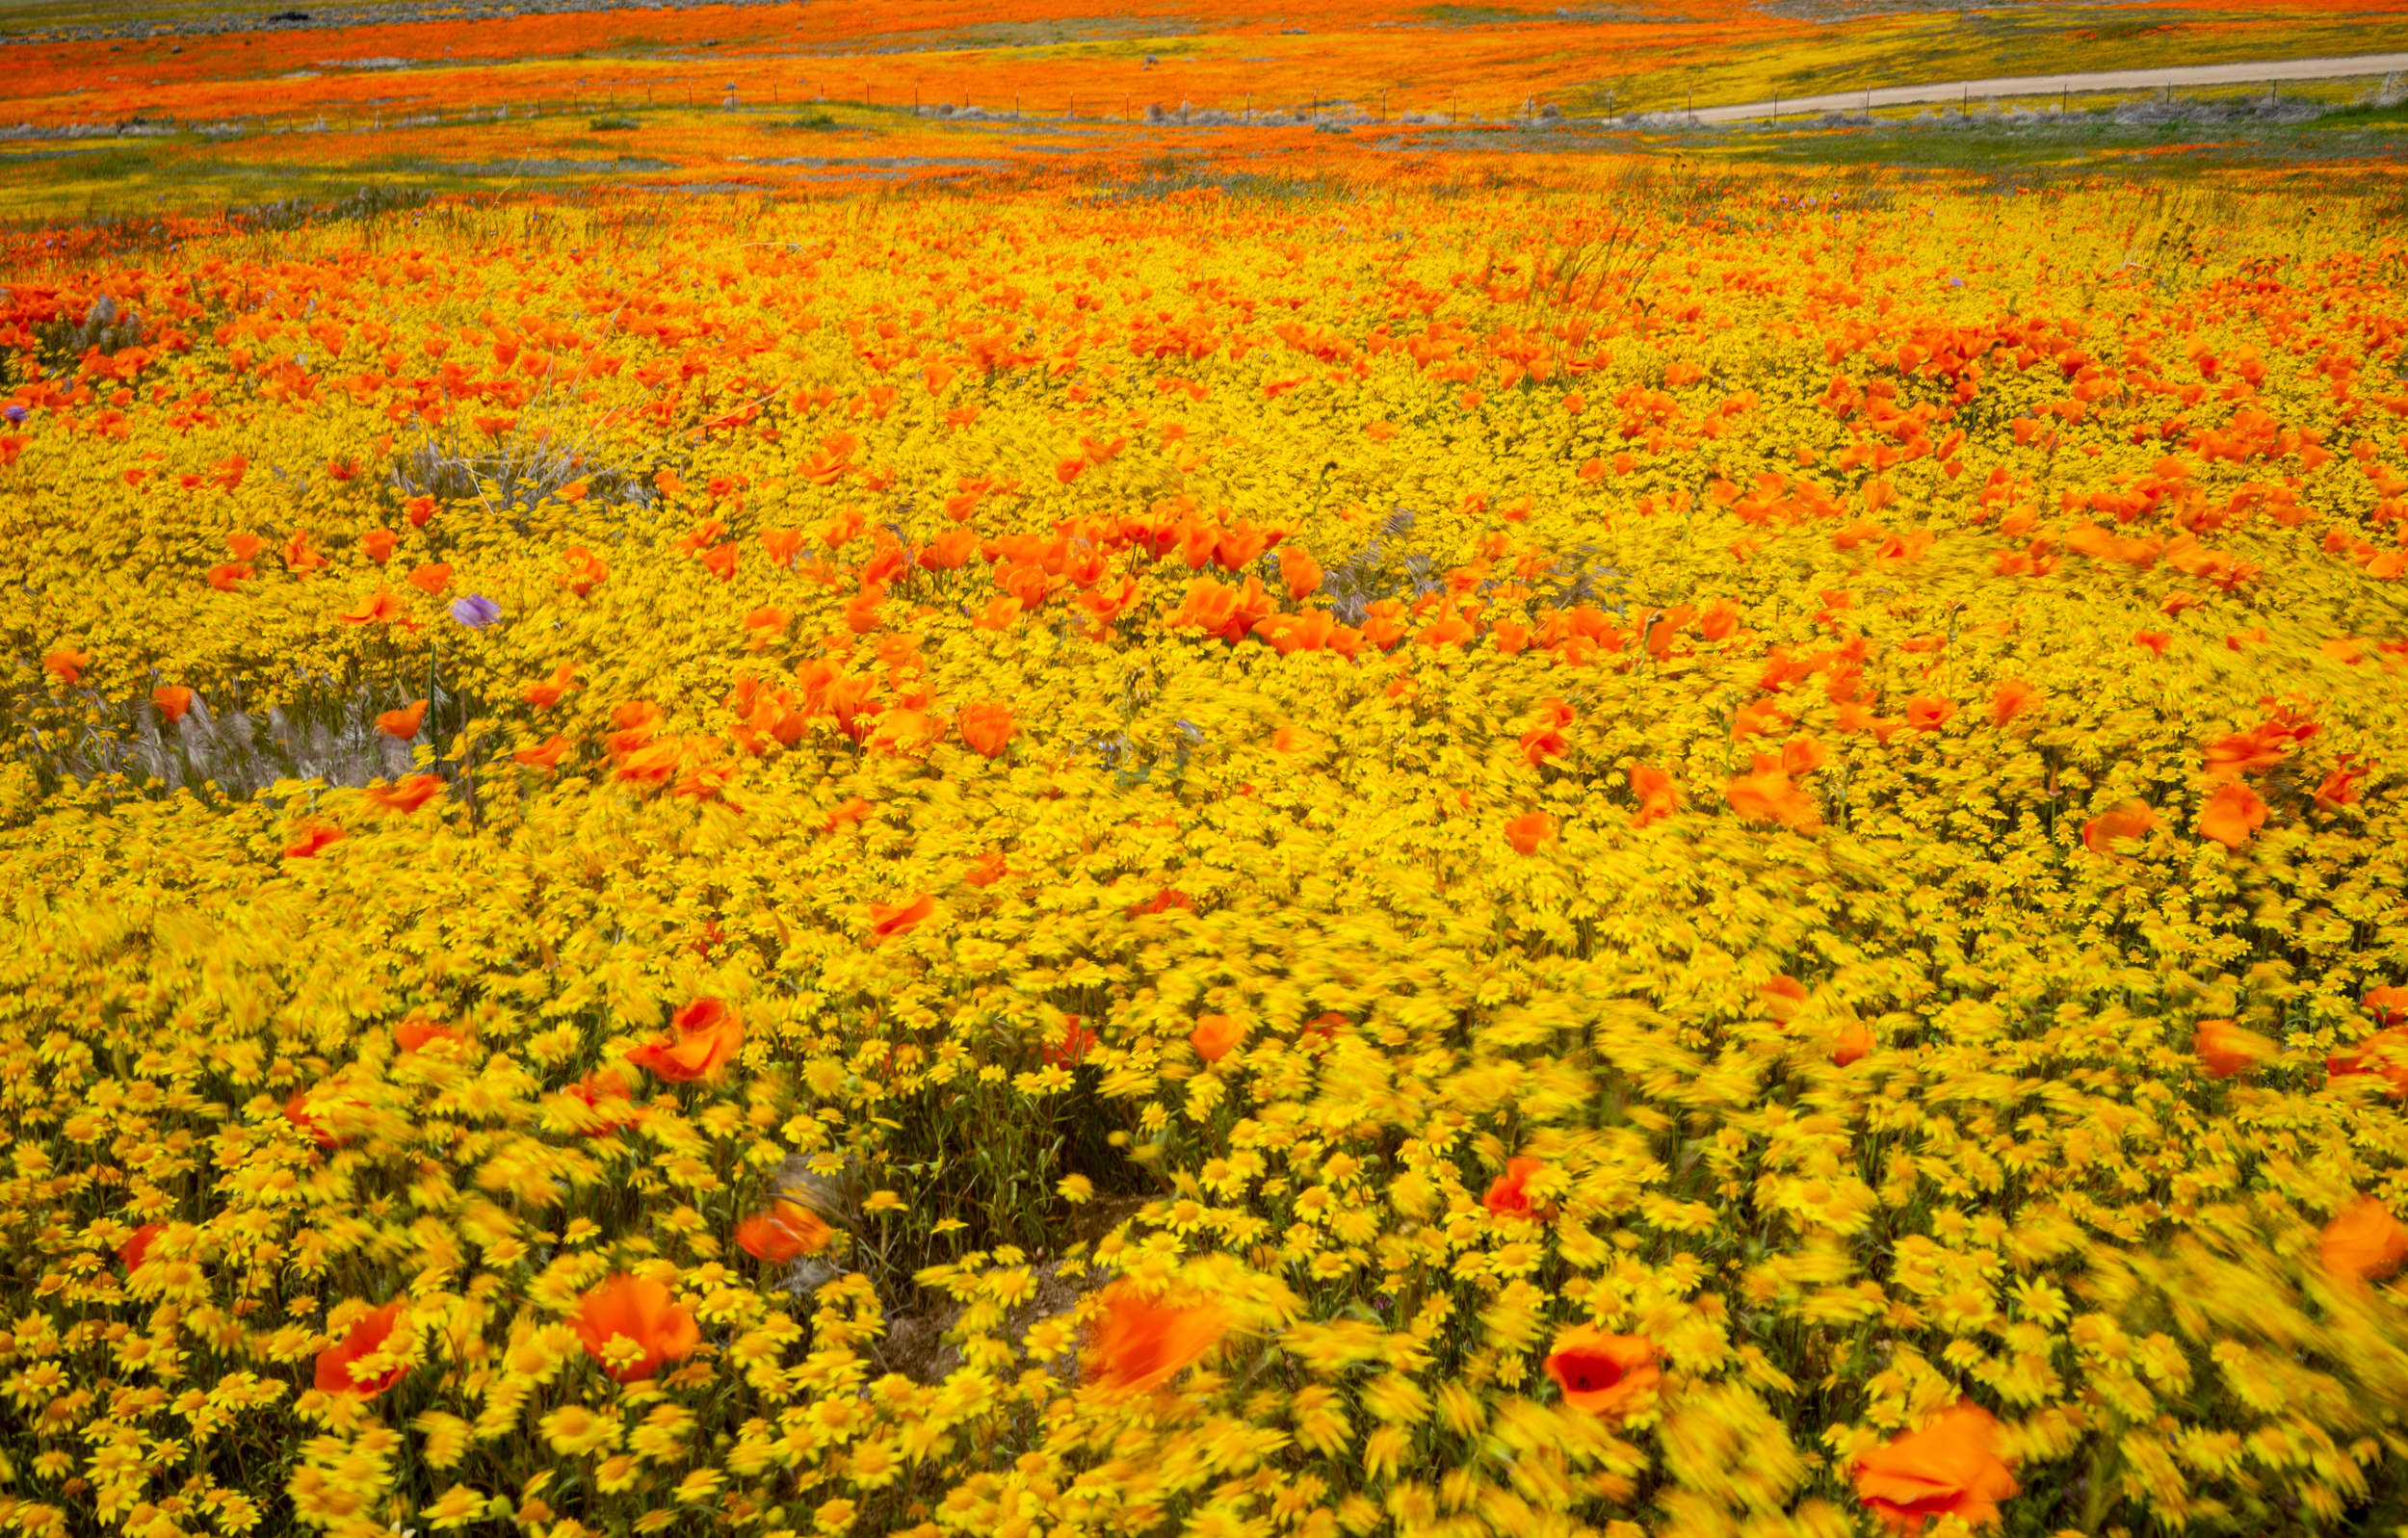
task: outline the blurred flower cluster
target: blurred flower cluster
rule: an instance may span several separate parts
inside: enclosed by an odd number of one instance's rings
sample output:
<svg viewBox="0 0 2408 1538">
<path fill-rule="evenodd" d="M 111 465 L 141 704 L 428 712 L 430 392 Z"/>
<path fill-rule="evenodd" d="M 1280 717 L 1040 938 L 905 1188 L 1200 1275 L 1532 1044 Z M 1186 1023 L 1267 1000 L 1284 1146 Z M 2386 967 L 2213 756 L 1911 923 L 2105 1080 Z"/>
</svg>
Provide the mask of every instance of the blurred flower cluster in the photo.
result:
<svg viewBox="0 0 2408 1538">
<path fill-rule="evenodd" d="M 2251 192 L 2191 253 L 2133 262 L 2133 194 L 1936 191 L 1800 207 L 1770 183 L 1673 199 L 1627 181 L 1584 196 L 1380 192 L 1339 204 L 933 197 L 721 210 L 463 214 L 375 249 L 318 234 L 8 284 L 0 338 L 17 349 L 0 479 L 8 706 L 0 717 L 1 1525 L 20 1535 L 428 1531 L 1310 1535 L 2373 1530 L 2408 1521 L 2408 1330 L 2391 1275 L 2407 1257 L 2408 946 L 2400 250 L 2362 248 L 2289 193 Z M 33 339 L 106 298 L 145 324 L 131 345 L 46 356 Z"/>
</svg>

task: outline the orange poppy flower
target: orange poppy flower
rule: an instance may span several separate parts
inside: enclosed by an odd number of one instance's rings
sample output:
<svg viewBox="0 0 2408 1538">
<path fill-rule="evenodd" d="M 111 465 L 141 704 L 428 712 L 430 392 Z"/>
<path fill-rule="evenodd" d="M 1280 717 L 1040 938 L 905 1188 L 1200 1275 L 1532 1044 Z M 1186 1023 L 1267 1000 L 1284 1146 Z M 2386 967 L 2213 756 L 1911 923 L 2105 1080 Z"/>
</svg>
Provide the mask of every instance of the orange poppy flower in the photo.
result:
<svg viewBox="0 0 2408 1538">
<path fill-rule="evenodd" d="M 580 598 L 587 597 L 593 588 L 606 583 L 610 573 L 607 564 L 588 549 L 575 545 L 564 551 L 562 558 L 571 570 L 568 576 L 556 579 L 557 584 Z"/>
<path fill-rule="evenodd" d="M 2238 781 L 2229 781 L 2219 786 L 2203 809 L 2197 830 L 2205 837 L 2236 850 L 2266 821 L 2267 809 L 2262 798 Z"/>
<path fill-rule="evenodd" d="M 920 894 L 895 904 L 871 903 L 869 907 L 873 933 L 882 937 L 908 930 L 931 917 L 937 909 L 934 899 L 927 894 Z"/>
<path fill-rule="evenodd" d="M 124 1269 L 129 1275 L 142 1265 L 158 1238 L 164 1233 L 166 1225 L 158 1221 L 139 1226 L 118 1248 L 118 1253 Z"/>
<path fill-rule="evenodd" d="M 1615 1421 L 1649 1406 L 1662 1376 L 1655 1359 L 1655 1346 L 1646 1337 L 1610 1334 L 1581 1324 L 1559 1332 L 1543 1368 L 1560 1390 L 1567 1407 Z"/>
<path fill-rule="evenodd" d="M 247 562 L 229 562 L 212 566 L 205 575 L 205 579 L 212 587 L 222 592 L 232 592 L 237 590 L 236 586 L 239 582 L 249 579 L 253 574 L 252 566 Z"/>
<path fill-rule="evenodd" d="M 1299 603 L 1321 587 L 1323 578 L 1322 569 L 1306 549 L 1295 544 L 1288 544 L 1279 553 L 1279 574 L 1292 601 Z"/>
<path fill-rule="evenodd" d="M 1226 1311 L 1210 1301 L 1181 1307 L 1139 1296 L 1126 1281 L 1115 1281 L 1102 1291 L 1103 1312 L 1093 1329 L 1089 1381 L 1098 1392 L 1114 1397 L 1157 1389 L 1210 1351 L 1226 1333 L 1230 1323 Z"/>
<path fill-rule="evenodd" d="M 2394 1098 L 2408 1096 L 2408 1029 L 2395 1027 L 2384 1030 L 2362 1041 L 2350 1052 L 2327 1056 L 2328 1078 L 2337 1079 L 2364 1073 L 2379 1074 L 2392 1085 L 2384 1093 Z"/>
<path fill-rule="evenodd" d="M 1905 710 L 1906 723 L 1910 728 L 1921 731 L 1935 730 L 1952 717 L 1956 708 L 1953 702 L 1938 696 L 1915 696 L 1908 701 Z"/>
<path fill-rule="evenodd" d="M 195 697 L 193 690 L 180 686 L 163 686 L 154 690 L 151 700 L 162 717 L 170 724 L 179 723 L 189 711 Z"/>
<path fill-rule="evenodd" d="M 1011 709 L 1007 704 L 966 704 L 958 714 L 955 722 L 964 743 L 982 756 L 992 759 L 1001 754 L 1014 733 L 1015 725 Z"/>
<path fill-rule="evenodd" d="M 367 1358 L 383 1350 L 403 1314 L 404 1304 L 398 1300 L 356 1317 L 341 1340 L 321 1351 L 315 1359 L 314 1386 L 322 1393 L 373 1398 L 394 1386 L 407 1372 L 406 1365 L 397 1364 L 371 1370 L 359 1366 Z"/>
<path fill-rule="evenodd" d="M 2408 988 L 2386 985 L 2369 990 L 2363 998 L 2362 1003 L 2375 1017 L 2380 1026 L 2387 1028 L 2408 1025 Z"/>
<path fill-rule="evenodd" d="M 1557 825 L 1551 814 L 1542 810 L 1530 812 L 1507 821 L 1503 830 L 1510 847 L 1519 854 L 1530 855 L 1536 853 L 1544 845 L 1554 842 L 1557 836 Z"/>
<path fill-rule="evenodd" d="M 2281 1049 L 2277 1043 L 2260 1033 L 2238 1027 L 2228 1018 L 2198 1021 L 2194 1030 L 2194 1052 L 2207 1071 L 2215 1078 L 2227 1078 L 2245 1071 L 2259 1062 L 2275 1056 Z"/>
<path fill-rule="evenodd" d="M 951 530 L 930 541 L 916 557 L 916 563 L 924 569 L 934 571 L 955 570 L 962 566 L 978 549 L 979 539 L 974 529 L 964 526 Z"/>
<path fill-rule="evenodd" d="M 700 1331 L 692 1314 L 676 1302 L 669 1289 L 659 1282 L 616 1272 L 584 1296 L 574 1323 L 584 1348 L 613 1377 L 623 1383 L 648 1379 L 667 1363 L 684 1360 L 700 1342 Z"/>
<path fill-rule="evenodd" d="M 363 550 L 373 561 L 380 566 L 387 562 L 398 543 L 398 536 L 391 531 L 381 528 L 369 529 L 360 538 Z"/>
<path fill-rule="evenodd" d="M 926 712 L 912 709 L 892 709 L 877 715 L 875 725 L 863 740 L 870 748 L 882 753 L 914 755 L 923 754 L 945 735 L 947 723 Z"/>
<path fill-rule="evenodd" d="M 1527 1189 L 1530 1180 L 1544 1170 L 1544 1161 L 1533 1158 L 1517 1157 L 1508 1160 L 1505 1173 L 1495 1179 L 1483 1195 L 1482 1205 L 1491 1214 L 1529 1216 L 1536 1212 Z"/>
<path fill-rule="evenodd" d="M 1531 719 L 1533 727 L 1543 729 L 1563 727 L 1573 724 L 1579 717 L 1575 709 L 1559 697 L 1551 696 L 1538 702 L 1532 709 Z"/>
<path fill-rule="evenodd" d="M 1766 1005 L 1767 1015 L 1775 1022 L 1785 1024 L 1795 1016 L 1799 1006 L 1809 998 L 1809 990 L 1803 982 L 1786 975 L 1777 975 L 1761 986 L 1759 993 Z"/>
<path fill-rule="evenodd" d="M 555 670 L 550 679 L 528 685 L 521 690 L 521 699 L 537 709 L 548 709 L 558 704 L 571 689 L 575 688 L 575 667 L 568 664 L 561 664 Z"/>
<path fill-rule="evenodd" d="M 2262 729 L 2225 735 L 2206 743 L 2204 752 L 2207 770 L 2216 776 L 2260 772 L 2280 765 L 2288 756 L 2290 744 L 2280 728 L 2270 731 Z"/>
<path fill-rule="evenodd" d="M 615 755 L 629 754 L 651 742 L 662 717 L 659 707 L 649 701 L 639 700 L 623 703 L 613 710 L 611 719 L 615 732 L 608 741 L 609 750 Z"/>
<path fill-rule="evenodd" d="M 259 536 L 247 533 L 238 533 L 227 536 L 226 545 L 229 553 L 236 561 L 249 561 L 265 547 L 265 541 Z"/>
<path fill-rule="evenodd" d="M 1634 827 L 1642 828 L 1676 814 L 1679 804 L 1678 791 L 1669 772 L 1645 765 L 1635 765 L 1629 772 L 1631 788 L 1639 798 L 1639 806 L 1633 821 Z"/>
<path fill-rule="evenodd" d="M 1253 618 L 1241 616 L 1238 612 L 1239 592 L 1212 578 L 1204 577 L 1189 583 L 1181 603 L 1163 616 L 1164 625 L 1170 627 L 1199 627 L 1212 634 L 1220 635 L 1233 641 L 1249 632 Z"/>
<path fill-rule="evenodd" d="M 1139 915 L 1159 915 L 1175 910 L 1194 911 L 1193 899 L 1178 888 L 1166 886 L 1150 899 L 1129 910 L 1129 916 L 1134 918 Z"/>
<path fill-rule="evenodd" d="M 873 810 L 870 802 L 855 795 L 832 810 L 823 823 L 824 831 L 832 833 L 848 825 L 865 821 Z"/>
<path fill-rule="evenodd" d="M 43 657 L 43 667 L 63 684 L 71 686 L 79 681 L 81 670 L 91 665 L 92 656 L 67 646 L 61 646 Z"/>
<path fill-rule="evenodd" d="M 746 611 L 743 617 L 744 626 L 752 633 L 746 643 L 747 650 L 762 650 L 776 643 L 792 620 L 792 613 L 775 606 Z"/>
<path fill-rule="evenodd" d="M 742 1020 L 719 999 L 700 999 L 680 1009 L 672 1020 L 670 1037 L 637 1049 L 627 1055 L 628 1061 L 669 1082 L 691 1082 L 714 1077 L 732 1057 L 745 1040 Z"/>
<path fill-rule="evenodd" d="M 352 609 L 342 613 L 337 616 L 340 622 L 356 625 L 375 623 L 407 623 L 408 611 L 406 602 L 399 595 L 381 587 L 378 592 Z"/>
<path fill-rule="evenodd" d="M 420 1017 L 411 1017 L 394 1028 L 394 1040 L 402 1052 L 417 1053 L 438 1044 L 448 1043 L 455 1047 L 464 1045 L 464 1038 L 451 1027 Z"/>
<path fill-rule="evenodd" d="M 414 587 L 431 597 L 438 597 L 448 586 L 453 575 L 453 566 L 444 562 L 427 562 L 419 565 L 410 572 L 406 580 Z"/>
<path fill-rule="evenodd" d="M 1520 750 L 1527 764 L 1533 768 L 1539 767 L 1546 759 L 1563 754 L 1568 748 L 1568 742 L 1553 725 L 1541 723 L 1524 732 L 1519 739 Z"/>
<path fill-rule="evenodd" d="M 606 1068 L 586 1075 L 577 1082 L 568 1086 L 565 1092 L 595 1113 L 581 1130 L 586 1136 L 604 1135 L 635 1125 L 641 1117 L 641 1108 L 633 1105 L 628 1087 L 614 1070 Z M 606 1107 L 625 1109 L 624 1116 L 615 1116 L 605 1111 Z"/>
<path fill-rule="evenodd" d="M 2113 854 L 2112 841 L 2123 839 L 2137 839 L 2159 825 L 2156 811 L 2144 801 L 2135 798 L 2126 800 L 2107 812 L 2084 822 L 2081 835 L 2084 846 L 2093 852 L 2104 855 Z"/>
<path fill-rule="evenodd" d="M 2140 632 L 2133 637 L 2135 644 L 2160 657 L 2164 655 L 2172 638 L 2168 633 Z"/>
<path fill-rule="evenodd" d="M 2026 680 L 2010 679 L 2000 683 L 1994 691 L 1991 703 L 1991 714 L 1994 725 L 2003 727 L 2039 697 L 2039 691 Z"/>
<path fill-rule="evenodd" d="M 1787 726 L 1793 718 L 1769 700 L 1740 706 L 1734 714 L 1733 736 L 1735 742 L 1759 733 L 1769 734 Z"/>
<path fill-rule="evenodd" d="M 2353 782 L 2366 772 L 2364 767 L 2344 763 L 2323 778 L 2315 791 L 2314 797 L 2319 808 L 2330 811 L 2356 801 L 2359 795 Z"/>
<path fill-rule="evenodd" d="M 420 729 L 429 706 L 429 700 L 420 699 L 404 708 L 382 712 L 375 718 L 378 729 L 384 734 L 399 740 L 407 741 L 415 737 Z"/>
<path fill-rule="evenodd" d="M 732 1234 L 739 1246 L 756 1258 L 773 1264 L 785 1264 L 824 1248 L 834 1234 L 831 1226 L 807 1206 L 780 1199 L 767 1212 L 738 1222 Z"/>
<path fill-rule="evenodd" d="M 1306 1022 L 1299 1033 L 1298 1042 L 1310 1040 L 1326 1045 L 1335 1043 L 1340 1034 L 1351 1024 L 1345 1015 L 1337 1012 L 1325 1012 Z"/>
<path fill-rule="evenodd" d="M 1416 643 L 1432 648 L 1450 645 L 1459 645 L 1475 637 L 1477 633 L 1474 627 L 1453 612 L 1452 603 L 1442 603 L 1437 615 L 1430 624 L 1416 634 Z"/>
<path fill-rule="evenodd" d="M 290 859 L 310 858 L 348 836 L 340 827 L 323 819 L 308 816 L 295 824 L 282 850 L 283 857 Z"/>
<path fill-rule="evenodd" d="M 1742 819 L 1755 821 L 1776 821 L 1801 832 L 1811 832 L 1820 826 L 1819 811 L 1811 795 L 1794 784 L 1773 754 L 1754 754 L 1755 770 L 1747 775 L 1735 777 L 1725 785 L 1726 800 Z"/>
<path fill-rule="evenodd" d="M 2319 1251 L 2321 1263 L 2331 1276 L 2353 1285 L 2384 1279 L 2408 1263 L 2408 1232 L 2382 1202 L 2371 1196 L 2362 1196 L 2336 1215 L 2321 1234 Z"/>
<path fill-rule="evenodd" d="M 716 998 L 706 997 L 693 1000 L 672 1016 L 671 1029 L 680 1034 L 721 1029 L 736 1019 L 734 1013 L 724 1002 Z"/>
<path fill-rule="evenodd" d="M 1950 1515 L 1975 1526 L 1996 1524 L 2000 1517 L 1998 1502 L 2018 1494 L 2020 1487 L 1996 1448 L 1997 1429 L 1994 1418 L 1979 1406 L 1962 1400 L 1921 1430 L 1905 1434 L 1859 1457 L 1850 1468 L 1859 1499 L 1883 1522 L 1905 1532 L 1916 1532 L 1935 1519 Z"/>
<path fill-rule="evenodd" d="M 570 744 L 564 737 L 557 733 L 540 745 L 516 750 L 511 755 L 514 762 L 526 767 L 549 770 L 555 769 L 570 750 Z"/>
<path fill-rule="evenodd" d="M 1849 1021 L 1842 1027 L 1835 1040 L 1830 1056 L 1832 1063 L 1845 1068 L 1869 1055 L 1875 1043 L 1871 1030 L 1861 1021 Z"/>
<path fill-rule="evenodd" d="M 307 1091 L 296 1090 L 288 1098 L 282 1108 L 282 1113 L 288 1121 L 304 1133 L 320 1147 L 329 1149 L 339 1146 L 350 1139 L 333 1134 L 309 1114 L 306 1107 Z"/>
<path fill-rule="evenodd" d="M 1245 1028 L 1231 1016 L 1217 1013 L 1200 1016 L 1190 1034 L 1190 1042 L 1207 1064 L 1216 1064 L 1239 1045 L 1246 1034 Z"/>
<path fill-rule="evenodd" d="M 391 787 L 372 786 L 363 793 L 370 803 L 389 812 L 412 813 L 445 792 L 445 783 L 440 776 L 431 773 L 409 775 Z"/>
<path fill-rule="evenodd" d="M 1085 1027 L 1080 1016 L 1066 1016 L 1063 1031 L 1060 1039 L 1046 1044 L 1043 1049 L 1043 1057 L 1048 1065 L 1066 1069 L 1076 1067 L 1099 1042 L 1099 1038 Z"/>
<path fill-rule="evenodd" d="M 761 541 L 772 564 L 781 568 L 791 567 L 795 558 L 803 546 L 806 536 L 802 531 L 795 529 L 771 529 L 762 531 Z"/>
<path fill-rule="evenodd" d="M 963 878 L 970 884 L 983 888 L 1002 878 L 1008 872 L 1007 860 L 1001 851 L 991 851 L 973 864 Z"/>
</svg>

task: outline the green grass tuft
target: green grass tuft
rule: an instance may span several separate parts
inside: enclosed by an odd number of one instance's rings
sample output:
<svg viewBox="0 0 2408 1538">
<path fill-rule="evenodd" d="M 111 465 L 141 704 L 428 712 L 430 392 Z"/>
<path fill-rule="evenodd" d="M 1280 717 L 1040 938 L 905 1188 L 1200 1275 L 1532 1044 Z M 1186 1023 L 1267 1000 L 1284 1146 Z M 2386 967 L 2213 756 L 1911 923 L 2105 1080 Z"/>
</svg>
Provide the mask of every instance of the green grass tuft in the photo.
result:
<svg viewBox="0 0 2408 1538">
<path fill-rule="evenodd" d="M 2408 100 L 2385 104 L 2364 103 L 2334 108 L 2323 112 L 2316 121 L 2320 126 L 2408 124 Z"/>
</svg>

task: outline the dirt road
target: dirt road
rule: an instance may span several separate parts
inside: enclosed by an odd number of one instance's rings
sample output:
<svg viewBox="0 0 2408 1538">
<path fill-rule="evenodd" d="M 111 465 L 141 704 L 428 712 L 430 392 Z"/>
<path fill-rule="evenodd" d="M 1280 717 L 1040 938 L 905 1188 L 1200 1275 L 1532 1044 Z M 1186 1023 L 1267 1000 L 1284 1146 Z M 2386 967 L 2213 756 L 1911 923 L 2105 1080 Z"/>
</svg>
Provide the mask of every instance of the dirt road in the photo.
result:
<svg viewBox="0 0 2408 1538">
<path fill-rule="evenodd" d="M 2408 70 L 2408 52 L 2352 56 L 1985 79 L 1782 97 L 1776 108 L 1781 117 L 1925 103 L 1955 103 L 1971 98 L 2060 96 L 2064 93 L 2255 84 L 2379 75 Z M 1695 108 L 1694 117 L 1700 123 L 1771 118 L 1777 104 L 1767 101 Z"/>
</svg>

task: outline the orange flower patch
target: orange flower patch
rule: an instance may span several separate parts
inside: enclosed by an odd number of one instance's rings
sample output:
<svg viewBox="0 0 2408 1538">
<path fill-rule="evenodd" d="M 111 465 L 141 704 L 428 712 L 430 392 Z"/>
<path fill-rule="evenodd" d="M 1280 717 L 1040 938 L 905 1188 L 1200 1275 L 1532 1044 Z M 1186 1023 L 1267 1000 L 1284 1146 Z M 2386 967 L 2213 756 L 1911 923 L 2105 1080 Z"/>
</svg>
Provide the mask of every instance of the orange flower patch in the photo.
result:
<svg viewBox="0 0 2408 1538">
<path fill-rule="evenodd" d="M 1482 1198 L 1482 1206 L 1495 1216 L 1535 1216 L 1538 1211 L 1528 1191 L 1529 1183 L 1546 1168 L 1544 1161 L 1533 1158 L 1517 1157 L 1507 1160 L 1505 1171 L 1491 1182 Z"/>
<path fill-rule="evenodd" d="M 1507 844 L 1517 854 L 1528 855 L 1535 854 L 1544 847 L 1555 842 L 1557 836 L 1556 823 L 1552 815 L 1542 811 L 1532 811 L 1508 821 L 1504 829 Z"/>
<path fill-rule="evenodd" d="M 375 720 L 380 732 L 398 740 L 406 741 L 415 738 L 423 723 L 429 707 L 429 701 L 420 699 L 406 707 L 379 713 Z"/>
<path fill-rule="evenodd" d="M 816 1212 L 802 1204 L 782 1200 L 773 1204 L 768 1212 L 745 1218 L 736 1225 L 733 1236 L 740 1248 L 759 1259 L 772 1264 L 787 1264 L 824 1249 L 833 1237 L 833 1228 Z"/>
<path fill-rule="evenodd" d="M 2238 849 L 2266 820 L 2268 812 L 2264 801 L 2245 786 L 2236 781 L 2219 785 L 2203 809 L 2198 825 L 2202 836 L 2223 845 L 2229 849 Z"/>
<path fill-rule="evenodd" d="M 1127 1282 L 1114 1282 L 1098 1296 L 1102 1307 L 1094 1325 L 1085 1382 L 1103 1396 L 1123 1397 L 1158 1389 L 1211 1351 L 1226 1334 L 1232 1321 L 1226 1310 L 1209 1301 L 1179 1305 L 1142 1296 Z"/>
<path fill-rule="evenodd" d="M 962 708 L 955 719 L 955 726 L 965 743 L 983 757 L 996 758 L 1002 753 L 1013 735 L 1015 728 L 1013 714 L 1008 706 L 994 704 L 972 704 Z"/>
<path fill-rule="evenodd" d="M 648 1380 L 665 1366 L 685 1360 L 701 1342 L 701 1332 L 692 1313 L 676 1302 L 669 1289 L 657 1281 L 617 1272 L 582 1297 L 573 1323 L 584 1349 L 609 1375 L 623 1383 Z"/>
<path fill-rule="evenodd" d="M 1559 1332 L 1544 1363 L 1545 1373 L 1557 1384 L 1565 1404 L 1577 1412 L 1617 1421 L 1653 1404 L 1662 1378 L 1653 1342 L 1642 1336 L 1611 1334 L 1582 1324 Z"/>
<path fill-rule="evenodd" d="M 408 1370 L 406 1365 L 390 1361 L 386 1348 L 404 1314 L 404 1303 L 395 1301 L 357 1316 L 339 1340 L 319 1353 L 314 1362 L 314 1385 L 320 1393 L 374 1398 L 399 1383 Z"/>
<path fill-rule="evenodd" d="M 2159 824 L 2155 809 L 2139 799 L 2130 799 L 2102 815 L 2083 822 L 2081 830 L 2082 843 L 2091 852 L 2105 855 L 2116 852 L 2112 847 L 2115 841 L 2139 839 Z"/>
<path fill-rule="evenodd" d="M 1985 1409 L 1960 1401 L 1920 1430 L 1904 1434 L 1857 1458 L 1850 1471 L 1859 1499 L 1884 1524 L 1902 1532 L 1920 1532 L 1937 1518 L 1951 1517 L 1975 1527 L 2001 1521 L 2000 1503 L 2020 1492 L 2010 1466 L 1998 1455 L 1996 1421 Z"/>
<path fill-rule="evenodd" d="M 1243 1041 L 1246 1033 L 1245 1029 L 1232 1017 L 1225 1014 L 1209 1014 L 1199 1018 L 1190 1034 L 1190 1040 L 1200 1057 L 1208 1064 L 1217 1064 Z"/>
<path fill-rule="evenodd" d="M 2200 1021 L 2194 1030 L 2193 1050 L 2202 1064 L 2213 1078 L 2231 1078 L 2279 1055 L 2279 1044 L 2259 1033 L 2238 1027 L 2230 1019 L 2212 1019 Z"/>
<path fill-rule="evenodd" d="M 627 1053 L 627 1061 L 669 1082 L 686 1083 L 715 1078 L 733 1058 L 746 1038 L 742 1021 L 722 1001 L 706 998 L 691 1002 L 673 1016 L 667 1037 Z"/>
<path fill-rule="evenodd" d="M 2319 1257 L 2327 1273 L 2352 1286 L 2384 1279 L 2408 1263 L 2408 1231 L 2382 1202 L 2370 1196 L 2361 1196 L 2346 1206 L 2324 1227 L 2319 1243 Z"/>
</svg>

